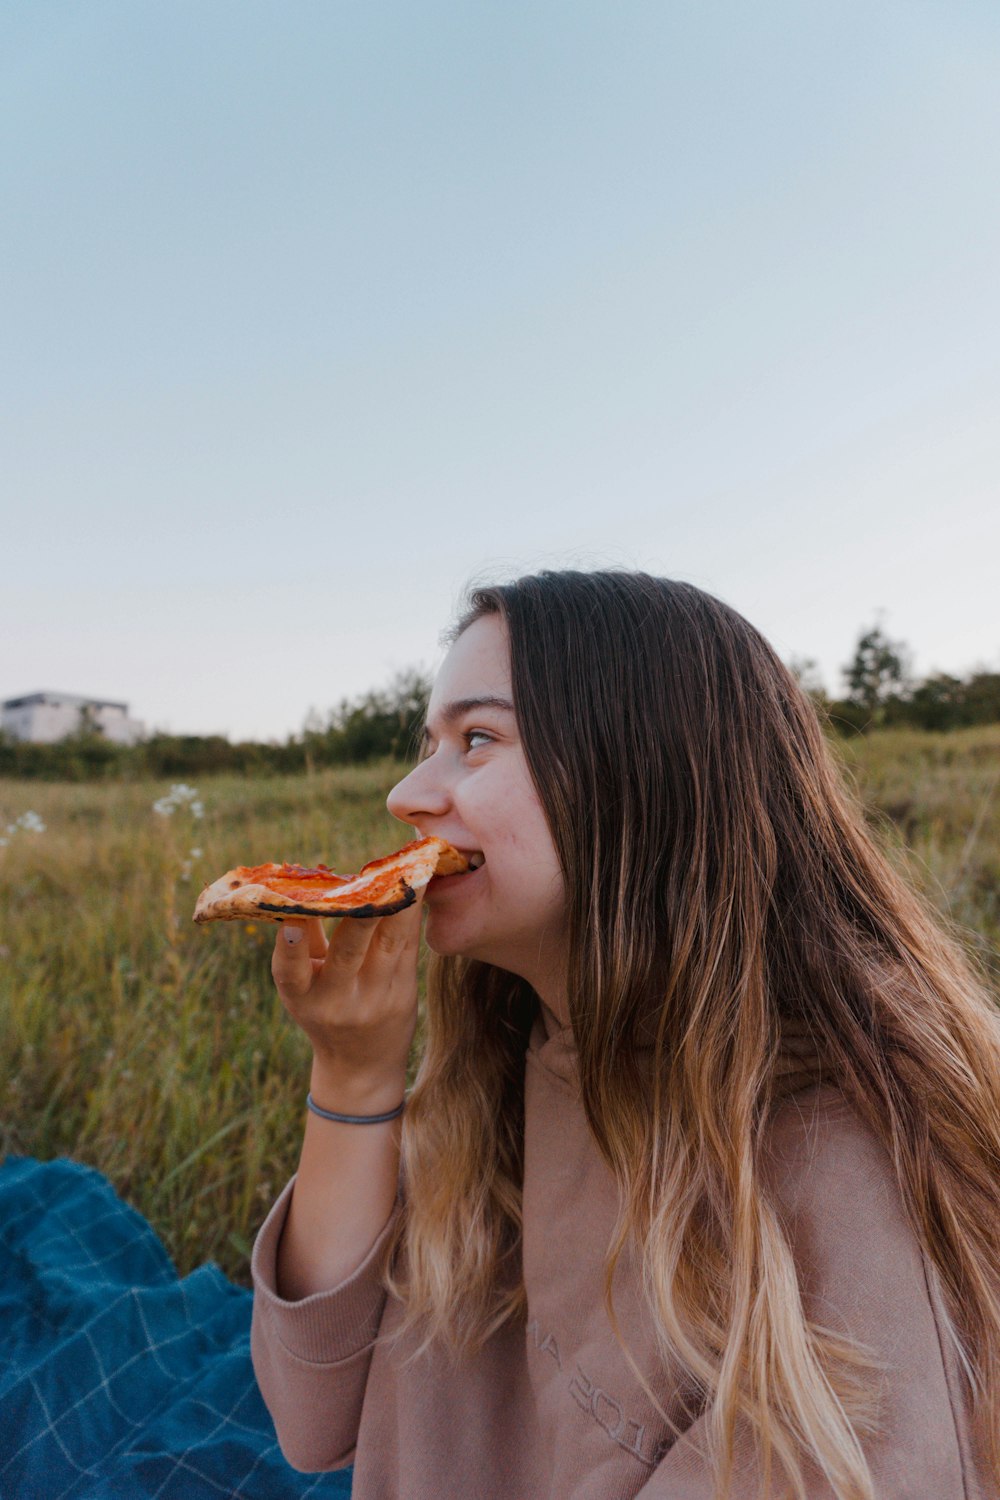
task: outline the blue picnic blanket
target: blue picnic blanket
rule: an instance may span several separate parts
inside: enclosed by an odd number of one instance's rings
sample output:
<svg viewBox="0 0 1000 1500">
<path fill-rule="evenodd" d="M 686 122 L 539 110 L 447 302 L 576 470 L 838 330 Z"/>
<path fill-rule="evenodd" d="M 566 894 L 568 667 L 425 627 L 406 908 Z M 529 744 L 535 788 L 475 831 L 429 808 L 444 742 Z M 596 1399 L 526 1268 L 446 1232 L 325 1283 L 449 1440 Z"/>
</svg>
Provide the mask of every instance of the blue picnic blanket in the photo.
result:
<svg viewBox="0 0 1000 1500">
<path fill-rule="evenodd" d="M 315 1476 L 296 1473 L 285 1463 L 253 1375 L 249 1354 L 250 1294 L 208 1263 L 181 1280 L 148 1222 L 121 1200 L 101 1174 L 66 1159 L 46 1163 L 12 1156 L 0 1168 L 0 1500 L 220 1500 L 220 1496 L 256 1500 L 344 1500 L 351 1492 L 351 1471 Z"/>
</svg>

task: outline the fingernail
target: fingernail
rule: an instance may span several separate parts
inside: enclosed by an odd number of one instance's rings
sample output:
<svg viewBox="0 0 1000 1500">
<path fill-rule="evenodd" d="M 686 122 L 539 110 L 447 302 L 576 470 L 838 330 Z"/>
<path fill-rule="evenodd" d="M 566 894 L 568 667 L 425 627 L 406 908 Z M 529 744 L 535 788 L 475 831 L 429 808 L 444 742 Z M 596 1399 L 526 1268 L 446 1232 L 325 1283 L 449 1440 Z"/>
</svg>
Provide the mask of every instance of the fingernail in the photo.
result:
<svg viewBox="0 0 1000 1500">
<path fill-rule="evenodd" d="M 286 925 L 283 929 L 284 936 L 286 944 L 291 945 L 296 945 L 302 940 L 304 933 L 302 927 L 294 927 Z"/>
</svg>

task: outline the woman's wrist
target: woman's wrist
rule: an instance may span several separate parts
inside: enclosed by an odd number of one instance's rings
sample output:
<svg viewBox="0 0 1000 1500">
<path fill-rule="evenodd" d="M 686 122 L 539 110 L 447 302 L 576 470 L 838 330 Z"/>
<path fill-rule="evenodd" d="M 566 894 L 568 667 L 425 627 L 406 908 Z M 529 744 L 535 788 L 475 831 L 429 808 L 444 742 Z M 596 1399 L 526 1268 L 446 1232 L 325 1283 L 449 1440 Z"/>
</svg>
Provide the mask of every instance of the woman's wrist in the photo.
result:
<svg viewBox="0 0 1000 1500">
<path fill-rule="evenodd" d="M 345 1073 L 343 1069 L 314 1057 L 310 1078 L 310 1094 L 315 1104 L 325 1111 L 351 1115 L 379 1115 L 395 1109 L 403 1101 L 406 1084 L 405 1068 L 369 1074 Z"/>
</svg>

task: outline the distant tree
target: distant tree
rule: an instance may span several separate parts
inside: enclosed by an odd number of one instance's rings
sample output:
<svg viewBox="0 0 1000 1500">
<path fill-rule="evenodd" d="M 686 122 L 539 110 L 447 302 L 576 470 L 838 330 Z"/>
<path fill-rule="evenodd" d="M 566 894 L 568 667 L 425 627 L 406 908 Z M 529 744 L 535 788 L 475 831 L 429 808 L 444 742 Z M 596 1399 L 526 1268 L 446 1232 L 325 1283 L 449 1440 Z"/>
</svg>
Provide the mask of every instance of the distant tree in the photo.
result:
<svg viewBox="0 0 1000 1500">
<path fill-rule="evenodd" d="M 965 685 L 965 717 L 963 722 L 970 724 L 994 723 L 1000 721 L 1000 671 L 977 669 L 970 677 Z"/>
<path fill-rule="evenodd" d="M 867 713 L 869 725 L 875 726 L 883 721 L 889 700 L 905 696 L 909 677 L 909 652 L 905 643 L 890 640 L 879 622 L 860 635 L 853 659 L 843 670 L 848 689 L 848 702 Z"/>
<path fill-rule="evenodd" d="M 315 710 L 311 710 L 303 728 L 302 743 L 305 764 L 308 769 L 324 764 L 363 763 L 380 757 L 407 758 L 413 754 L 426 711 L 430 690 L 430 680 L 420 669 L 408 668 L 398 672 L 384 688 L 372 690 L 354 699 L 344 699 L 330 711 L 322 729 Z"/>
<path fill-rule="evenodd" d="M 788 668 L 803 691 L 819 706 L 825 708 L 829 701 L 819 665 L 815 658 L 793 656 L 788 663 Z"/>
<path fill-rule="evenodd" d="M 942 730 L 952 728 L 968 721 L 966 717 L 966 703 L 967 685 L 960 679 L 945 673 L 936 673 L 923 680 L 912 691 L 909 704 L 909 721 L 919 727 L 930 730 Z"/>
<path fill-rule="evenodd" d="M 313 774 L 317 763 L 323 761 L 326 732 L 324 720 L 315 706 L 310 706 L 305 719 L 301 738 L 304 768 L 309 775 Z"/>
<path fill-rule="evenodd" d="M 331 727 L 340 740 L 341 759 L 352 762 L 361 762 L 384 756 L 404 758 L 411 754 L 426 711 L 430 688 L 428 678 L 416 669 L 406 669 L 397 673 L 385 689 L 375 690 L 352 702 L 344 702 L 331 714 Z"/>
</svg>

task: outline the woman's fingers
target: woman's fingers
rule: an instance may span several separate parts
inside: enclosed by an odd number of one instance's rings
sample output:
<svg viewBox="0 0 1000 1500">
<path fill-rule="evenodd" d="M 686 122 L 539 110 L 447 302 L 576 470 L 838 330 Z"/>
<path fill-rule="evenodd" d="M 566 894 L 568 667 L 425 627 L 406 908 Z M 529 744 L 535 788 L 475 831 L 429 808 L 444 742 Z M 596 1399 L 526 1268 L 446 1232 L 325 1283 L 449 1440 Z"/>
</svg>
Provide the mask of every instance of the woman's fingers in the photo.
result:
<svg viewBox="0 0 1000 1500">
<path fill-rule="evenodd" d="M 281 996 L 298 997 L 306 993 L 312 982 L 313 971 L 310 953 L 310 945 L 305 922 L 285 920 L 278 926 L 271 967 L 273 978 Z"/>
<path fill-rule="evenodd" d="M 360 971 L 378 929 L 385 918 L 356 918 L 344 917 L 337 921 L 328 946 L 323 967 L 323 973 L 334 978 L 356 976 Z"/>
<path fill-rule="evenodd" d="M 280 992 L 298 998 L 308 991 L 315 975 L 321 974 L 335 982 L 359 976 L 363 967 L 373 982 L 388 978 L 404 953 L 411 947 L 415 950 L 419 932 L 421 904 L 420 899 L 403 912 L 387 918 L 342 918 L 338 922 L 328 943 L 319 919 L 285 920 L 278 929 L 272 961 L 272 974 Z"/>
<path fill-rule="evenodd" d="M 360 975 L 376 984 L 385 981 L 405 951 L 411 947 L 415 948 L 419 933 L 421 903 L 419 898 L 410 907 L 395 915 L 379 918 L 342 919 L 331 940 L 323 970 L 332 974 Z"/>
<path fill-rule="evenodd" d="M 364 966 L 375 983 L 387 983 L 393 976 L 399 965 L 404 962 L 412 962 L 414 966 L 419 939 L 422 899 L 422 892 L 412 905 L 391 918 L 383 919 L 373 940 Z"/>
<path fill-rule="evenodd" d="M 310 958 L 316 959 L 324 959 L 327 951 L 328 945 L 323 929 L 322 922 L 319 918 L 309 918 L 306 922 Z"/>
<path fill-rule="evenodd" d="M 325 1058 L 330 1071 L 346 1078 L 371 1078 L 404 1071 L 417 1016 L 417 958 L 420 922 L 420 901 L 398 914 L 379 918 L 344 918 L 335 922 L 328 945 L 319 921 L 287 920 L 278 935 L 272 960 L 272 972 L 284 1007 L 312 1041 L 315 1056 Z"/>
</svg>

